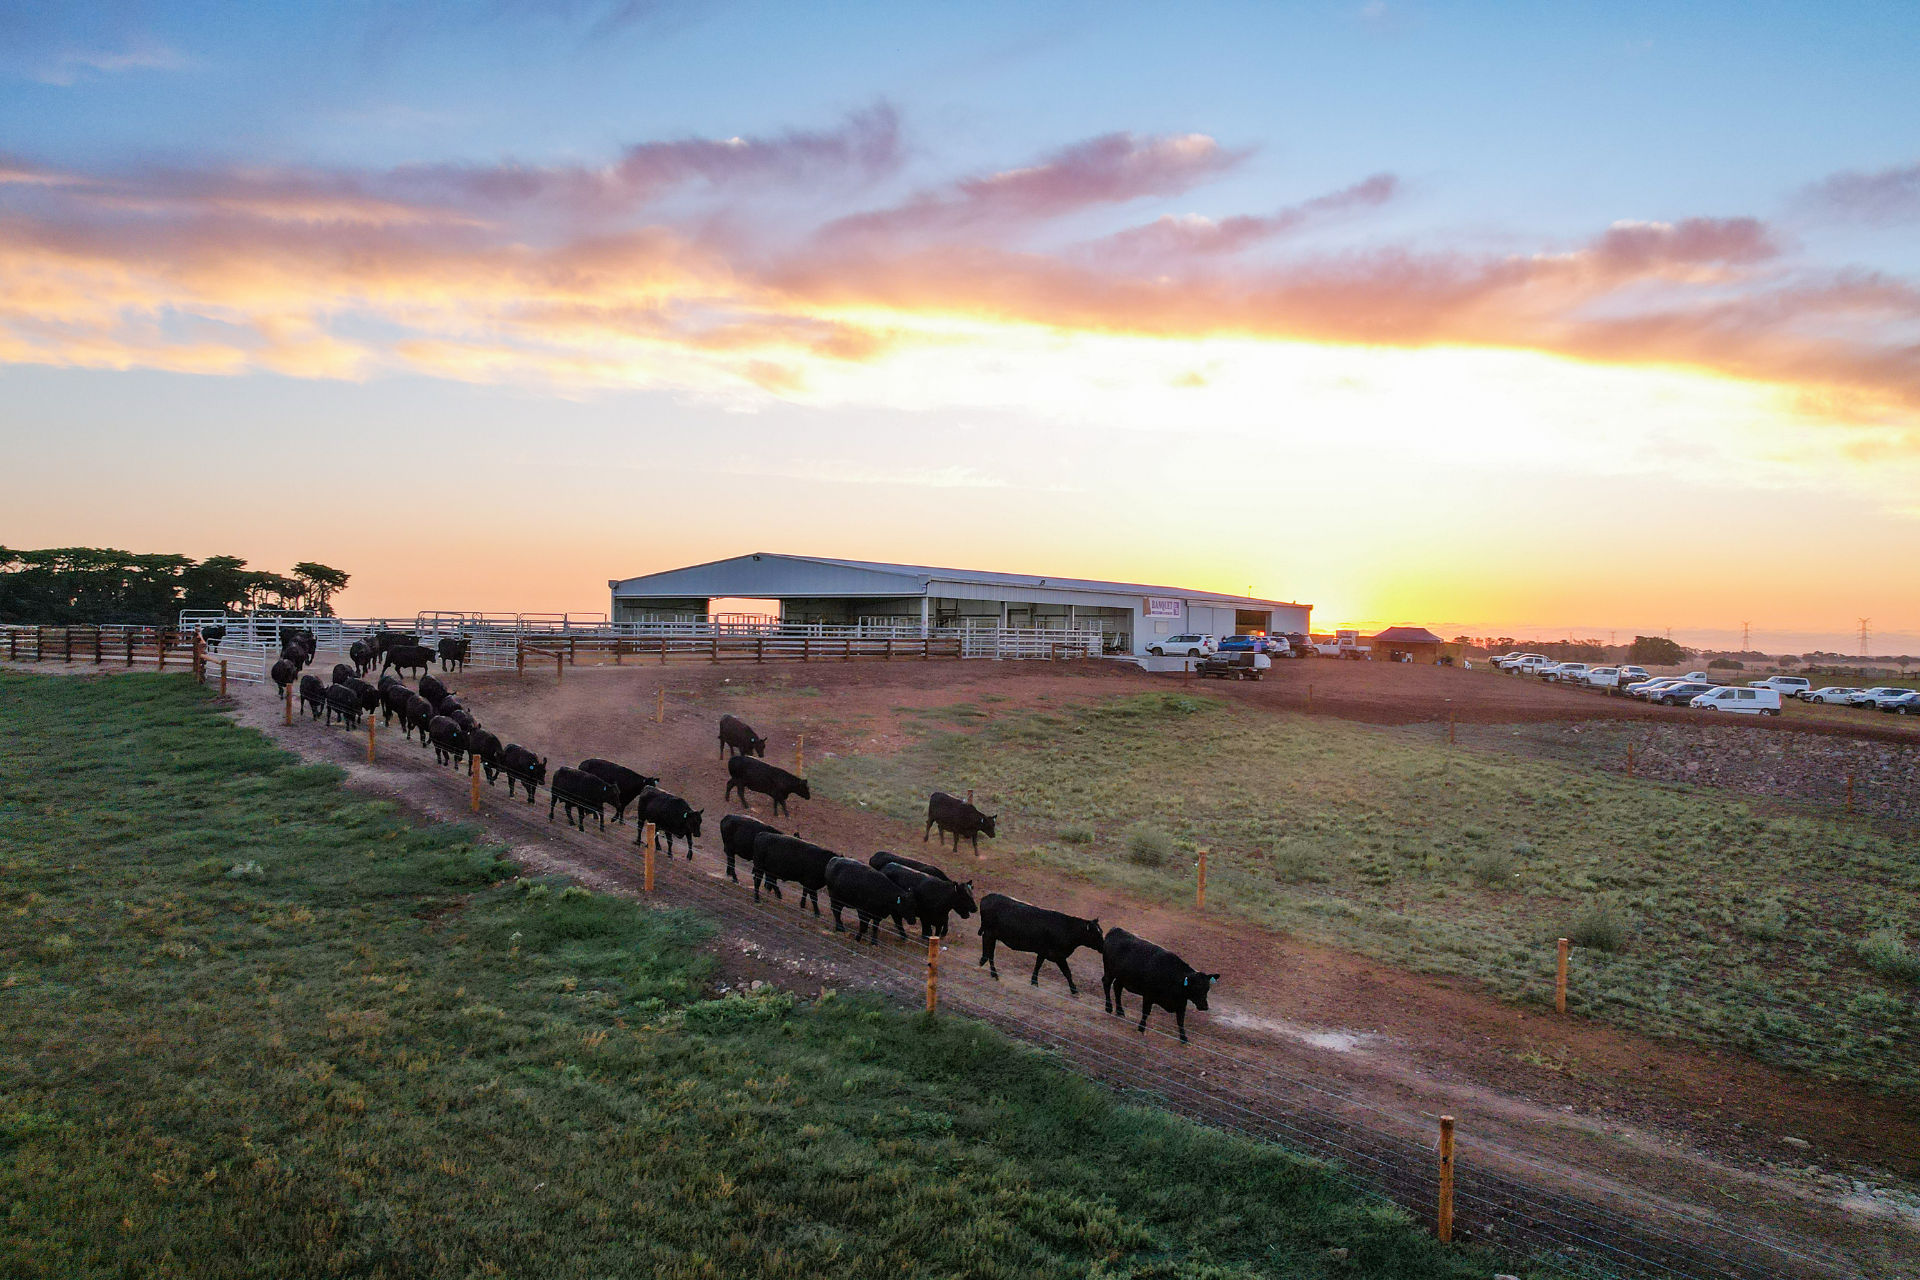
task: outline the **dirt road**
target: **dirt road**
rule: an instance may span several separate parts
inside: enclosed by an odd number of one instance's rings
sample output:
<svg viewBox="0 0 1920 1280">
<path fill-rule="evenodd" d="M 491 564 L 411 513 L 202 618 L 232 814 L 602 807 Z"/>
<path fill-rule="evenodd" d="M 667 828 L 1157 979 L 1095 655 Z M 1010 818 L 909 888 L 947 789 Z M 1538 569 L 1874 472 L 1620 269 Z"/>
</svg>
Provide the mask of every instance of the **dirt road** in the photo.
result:
<svg viewBox="0 0 1920 1280">
<path fill-rule="evenodd" d="M 1460 1118 L 1462 1220 L 1466 1232 L 1499 1241 L 1581 1233 L 1688 1273 L 1863 1276 L 1920 1275 L 1920 1214 L 1892 1175 L 1920 1173 L 1920 1125 L 1911 1106 L 1776 1071 L 1739 1057 L 1641 1040 L 1597 1025 L 1530 1014 L 1482 996 L 1465 982 L 1416 975 L 1230 922 L 1148 905 L 1019 863 L 986 843 L 981 859 L 943 854 L 951 869 L 987 888 L 1130 926 L 1204 967 L 1231 973 L 1209 1013 L 1189 1016 L 1194 1044 L 1182 1050 L 1164 1025 L 1143 1038 L 1099 1010 L 1097 961 L 1082 965 L 1077 999 L 1050 972 L 1036 990 L 1014 963 L 996 984 L 975 967 L 971 927 L 956 928 L 942 973 L 943 1003 L 1068 1053 L 1083 1069 L 1123 1087 L 1144 1087 L 1175 1108 L 1333 1155 L 1411 1205 L 1431 1204 L 1433 1119 L 1442 1111 Z M 787 765 L 803 732 L 808 753 L 885 750 L 906 739 L 902 711 L 991 696 L 1014 706 L 1046 706 L 1165 681 L 1113 665 L 916 664 L 737 669 L 683 667 L 574 670 L 565 681 L 477 673 L 447 678 L 492 729 L 567 763 L 598 754 L 641 766 L 708 813 L 697 858 L 658 865 L 660 898 L 700 905 L 728 924 L 720 949 L 735 980 L 763 978 L 803 991 L 865 985 L 917 1000 L 926 963 L 917 941 L 859 950 L 782 903 L 755 904 L 719 875 L 717 826 L 724 778 L 713 728 L 722 710 L 738 710 L 774 740 L 769 759 Z M 466 779 L 434 766 L 429 752 L 382 734 L 381 763 L 366 767 L 364 738 L 302 720 L 285 729 L 271 695 L 249 690 L 236 714 L 304 755 L 341 762 L 364 785 L 439 818 L 464 817 Z M 531 865 L 632 893 L 640 866 L 629 832 L 572 834 L 533 809 L 486 789 L 480 821 Z M 790 826 L 823 843 L 860 852 L 921 845 L 918 828 L 821 799 L 796 803 Z M 652 723 L 659 689 L 667 689 L 665 724 Z"/>
</svg>

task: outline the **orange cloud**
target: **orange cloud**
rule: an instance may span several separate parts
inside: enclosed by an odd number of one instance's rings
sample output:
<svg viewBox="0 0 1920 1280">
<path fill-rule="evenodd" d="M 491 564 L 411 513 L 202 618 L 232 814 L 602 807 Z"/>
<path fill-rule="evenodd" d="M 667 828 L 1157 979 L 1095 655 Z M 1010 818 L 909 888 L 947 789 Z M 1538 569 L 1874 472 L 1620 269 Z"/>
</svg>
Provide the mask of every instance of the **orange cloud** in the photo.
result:
<svg viewBox="0 0 1920 1280">
<path fill-rule="evenodd" d="M 803 384 L 807 361 L 864 362 L 928 336 L 926 320 L 949 316 L 1172 338 L 1224 335 L 1403 346 L 1454 344 L 1533 350 L 1604 362 L 1687 366 L 1789 387 L 1871 413 L 1920 409 L 1920 292 L 1906 280 L 1795 261 L 1769 227 L 1752 217 L 1613 223 L 1579 245 L 1500 254 L 1385 244 L 1334 251 L 1312 247 L 1316 228 L 1362 218 L 1396 197 L 1398 181 L 1387 173 L 1271 213 L 1220 217 L 1168 214 L 1090 239 L 1068 231 L 1147 199 L 1165 200 L 1236 169 L 1248 156 L 1202 136 L 1103 135 L 1014 167 L 920 188 L 876 207 L 847 211 L 848 192 L 877 191 L 899 175 L 908 152 L 893 111 L 880 106 L 830 129 L 755 139 L 688 139 L 631 146 L 605 166 L 413 166 L 377 171 L 218 168 L 80 172 L 0 156 L 0 359 L 225 373 L 254 367 L 340 378 L 401 366 L 461 377 L 539 376 L 677 385 L 703 377 L 783 393 Z"/>
</svg>

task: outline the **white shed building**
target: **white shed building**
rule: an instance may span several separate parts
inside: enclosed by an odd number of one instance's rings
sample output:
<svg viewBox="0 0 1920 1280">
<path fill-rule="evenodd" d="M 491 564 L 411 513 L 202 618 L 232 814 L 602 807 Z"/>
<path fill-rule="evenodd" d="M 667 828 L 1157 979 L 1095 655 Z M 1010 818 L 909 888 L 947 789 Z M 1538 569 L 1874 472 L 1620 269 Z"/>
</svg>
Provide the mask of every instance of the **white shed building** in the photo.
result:
<svg viewBox="0 0 1920 1280">
<path fill-rule="evenodd" d="M 1165 586 L 845 560 L 762 552 L 610 582 L 613 622 L 708 616 L 714 599 L 739 598 L 777 602 L 779 620 L 787 624 L 884 625 L 941 628 L 980 626 L 1100 629 L 1108 638 L 1108 651 L 1142 654 L 1156 638 L 1190 631 L 1215 635 L 1306 633 L 1312 606 Z"/>
</svg>

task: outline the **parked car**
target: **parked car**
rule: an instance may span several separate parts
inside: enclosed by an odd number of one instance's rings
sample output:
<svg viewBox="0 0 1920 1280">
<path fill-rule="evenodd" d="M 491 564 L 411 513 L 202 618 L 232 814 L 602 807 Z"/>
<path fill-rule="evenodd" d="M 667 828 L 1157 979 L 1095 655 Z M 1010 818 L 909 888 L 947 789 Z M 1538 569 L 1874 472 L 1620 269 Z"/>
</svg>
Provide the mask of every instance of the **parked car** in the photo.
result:
<svg viewBox="0 0 1920 1280">
<path fill-rule="evenodd" d="M 1920 691 L 1909 691 L 1903 697 L 1885 700 L 1879 704 L 1879 709 L 1884 712 L 1903 715 L 1920 716 Z"/>
<path fill-rule="evenodd" d="M 1519 662 L 1508 666 L 1509 673 L 1524 676 L 1538 675 L 1545 668 L 1556 665 L 1553 660 L 1543 655 L 1527 654 L 1522 657 Z"/>
<path fill-rule="evenodd" d="M 1624 665 L 1618 668 L 1618 673 L 1612 683 L 1607 687 L 1610 694 L 1621 695 L 1627 692 L 1632 685 L 1645 681 L 1651 678 L 1644 668 L 1636 665 Z"/>
<path fill-rule="evenodd" d="M 1209 656 L 1217 650 L 1214 636 L 1201 634 L 1182 634 L 1155 641 L 1149 645 L 1148 652 L 1155 656 L 1182 656 L 1198 658 Z"/>
<path fill-rule="evenodd" d="M 1781 709 L 1781 696 L 1778 690 L 1768 687 L 1744 687 L 1724 686 L 1694 696 L 1688 704 L 1693 708 L 1724 712 L 1778 716 Z"/>
<path fill-rule="evenodd" d="M 1651 694 L 1649 699 L 1662 705 L 1675 706 L 1689 705 L 1694 697 L 1711 690 L 1716 687 L 1704 681 L 1690 680 L 1681 680 L 1660 689 Z"/>
<path fill-rule="evenodd" d="M 1590 667 L 1577 682 L 1587 687 L 1610 689 L 1615 686 L 1619 678 L 1620 668 L 1611 666 Z"/>
<path fill-rule="evenodd" d="M 1870 704 L 1877 709 L 1886 709 L 1889 704 L 1897 703 L 1914 691 L 1903 688 L 1885 687 L 1878 691 Z"/>
<path fill-rule="evenodd" d="M 1588 664 L 1577 662 L 1562 662 L 1541 669 L 1538 673 L 1545 681 L 1557 683 L 1579 683 L 1588 669 Z"/>
<path fill-rule="evenodd" d="M 1898 695 L 1908 691 L 1900 688 L 1882 686 L 1857 690 L 1848 697 L 1847 705 L 1858 708 L 1877 706 L 1879 699 L 1884 696 Z"/>
<path fill-rule="evenodd" d="M 1845 705 L 1852 695 L 1861 691 L 1852 687 L 1828 686 L 1801 694 L 1804 700 L 1812 703 Z"/>
<path fill-rule="evenodd" d="M 1784 697 L 1802 695 L 1811 688 L 1810 681 L 1804 677 L 1776 675 L 1761 680 L 1749 681 L 1748 686 L 1754 688 L 1772 688 Z"/>
<path fill-rule="evenodd" d="M 1628 687 L 1626 691 L 1630 696 L 1642 699 L 1650 699 L 1661 689 L 1669 685 L 1683 682 L 1680 677 L 1659 677 L 1636 682 Z"/>
<path fill-rule="evenodd" d="M 1524 655 L 1519 651 L 1511 651 L 1504 655 L 1490 655 L 1488 663 L 1497 669 L 1504 670 L 1509 663 L 1516 662 Z"/>
<path fill-rule="evenodd" d="M 1254 635 L 1234 635 L 1220 638 L 1216 651 L 1220 653 L 1241 652 L 1267 653 L 1271 643 L 1266 637 Z"/>
</svg>

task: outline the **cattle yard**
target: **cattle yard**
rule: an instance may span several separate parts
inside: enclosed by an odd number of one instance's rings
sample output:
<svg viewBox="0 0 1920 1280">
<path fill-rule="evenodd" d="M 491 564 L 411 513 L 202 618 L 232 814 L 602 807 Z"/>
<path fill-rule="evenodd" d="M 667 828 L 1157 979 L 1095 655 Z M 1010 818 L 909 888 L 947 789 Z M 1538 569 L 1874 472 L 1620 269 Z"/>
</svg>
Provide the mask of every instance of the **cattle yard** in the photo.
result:
<svg viewBox="0 0 1920 1280">
<path fill-rule="evenodd" d="M 660 889 L 728 921 L 727 965 L 801 992 L 859 984 L 917 999 L 925 956 L 896 942 L 852 952 L 780 903 L 755 905 L 716 875 L 724 771 L 714 763 L 714 723 L 732 711 L 770 737 L 769 761 L 808 772 L 815 790 L 781 825 L 834 848 L 912 852 L 929 789 L 972 790 L 1001 823 L 998 838 L 940 860 L 979 886 L 1125 926 L 1224 976 L 1211 1013 L 1191 1015 L 1192 1046 L 1169 1044 L 1170 1020 L 1139 1040 L 1048 984 L 992 983 L 971 966 L 971 928 L 956 928 L 942 972 L 942 1003 L 1063 1051 L 1096 1079 L 1147 1091 L 1175 1109 L 1329 1156 L 1414 1208 L 1432 1204 L 1431 1115 L 1457 1112 L 1474 1154 L 1460 1171 L 1462 1233 L 1484 1241 L 1556 1250 L 1651 1274 L 1897 1275 L 1916 1219 L 1912 988 L 1864 969 L 1846 945 L 1864 917 L 1896 919 L 1914 891 L 1911 830 L 1821 802 L 1571 772 L 1565 762 L 1510 748 L 1490 726 L 1633 724 L 1665 716 L 1467 672 L 1299 662 L 1260 687 L 1205 690 L 1114 664 L 961 664 L 924 658 L 912 663 L 835 662 L 808 669 L 645 663 L 445 676 L 491 730 L 570 760 L 598 754 L 643 768 L 709 814 L 698 857 L 660 870 Z M 369 767 L 358 739 L 285 720 L 270 692 L 241 690 L 236 714 L 303 754 L 348 765 L 357 782 L 444 817 L 466 810 L 467 785 L 389 734 Z M 488 792 L 480 819 L 538 865 L 631 893 L 643 885 L 636 849 L 596 832 L 562 834 L 543 815 Z M 1577 930 L 1582 902 L 1615 913 L 1573 951 L 1567 1016 L 1553 1013 L 1554 935 Z M 1194 902 L 1193 854 L 1211 853 L 1205 910 Z"/>
</svg>

